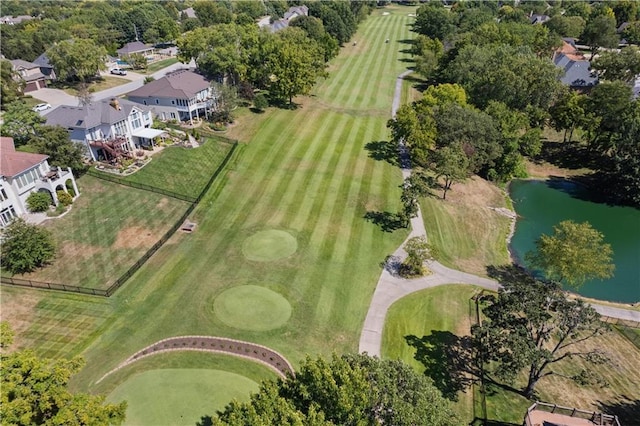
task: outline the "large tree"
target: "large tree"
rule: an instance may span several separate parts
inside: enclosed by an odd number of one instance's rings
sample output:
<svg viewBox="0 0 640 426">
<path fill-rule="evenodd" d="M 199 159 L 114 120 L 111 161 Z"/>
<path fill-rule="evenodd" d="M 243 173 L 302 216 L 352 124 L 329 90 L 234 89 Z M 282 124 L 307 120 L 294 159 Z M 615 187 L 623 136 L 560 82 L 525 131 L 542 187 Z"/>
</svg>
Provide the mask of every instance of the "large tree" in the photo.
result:
<svg viewBox="0 0 640 426">
<path fill-rule="evenodd" d="M 49 163 L 54 166 L 65 168 L 70 167 L 76 172 L 82 171 L 85 166 L 83 160 L 85 153 L 85 149 L 83 144 L 71 142 L 68 131 L 64 128 L 59 126 L 41 126 L 29 140 L 27 144 L 33 147 L 39 153 L 44 154 L 49 156 Z"/>
<path fill-rule="evenodd" d="M 454 182 L 463 182 L 469 175 L 469 160 L 462 148 L 458 143 L 453 145 L 441 147 L 433 152 L 431 156 L 432 162 L 432 168 L 436 175 L 436 179 L 444 178 L 443 191 L 443 201 Z"/>
<path fill-rule="evenodd" d="M 533 397 L 536 384 L 543 378 L 555 374 L 551 367 L 562 360 L 569 361 L 573 358 L 580 358 L 592 362 L 603 362 L 605 358 L 599 349 L 585 349 L 580 343 L 600 334 L 605 330 L 605 324 L 600 321 L 600 315 L 590 306 L 580 300 L 568 300 L 557 283 L 543 283 L 523 275 L 504 283 L 497 296 L 485 296 L 486 305 L 483 309 L 484 319 L 481 324 L 473 327 L 472 332 L 484 362 L 495 361 L 495 369 L 491 374 L 495 374 L 498 379 L 511 382 L 524 370 L 528 378 L 522 391 L 527 398 Z"/>
<path fill-rule="evenodd" d="M 603 52 L 591 63 L 592 67 L 598 74 L 602 78 L 608 80 L 620 80 L 629 83 L 633 83 L 638 75 L 640 75 L 640 48 L 633 46 L 629 46 L 617 52 L 615 51 Z"/>
<path fill-rule="evenodd" d="M 322 358 L 304 360 L 296 375 L 275 383 L 270 381 L 262 384 L 259 393 L 253 395 L 247 403 L 232 402 L 212 421 L 216 425 L 280 424 L 301 425 L 363 425 L 367 424 L 408 425 L 427 424 L 431 426 L 458 425 L 459 421 L 451 410 L 448 402 L 433 385 L 431 380 L 400 361 L 384 360 L 364 355 L 344 355 L 340 357 L 335 355 L 328 361 Z"/>
<path fill-rule="evenodd" d="M 414 31 L 418 33 L 434 39 L 445 40 L 456 33 L 456 15 L 445 8 L 438 2 L 431 2 L 420 7 L 417 11 L 417 15 L 413 27 Z"/>
<path fill-rule="evenodd" d="M 59 79 L 66 79 L 74 77 L 85 81 L 91 78 L 96 77 L 99 71 L 106 69 L 105 61 L 107 53 L 105 48 L 97 45 L 92 39 L 71 39 L 60 42 L 48 49 L 46 53 L 52 66 L 56 69 L 57 74 Z"/>
<path fill-rule="evenodd" d="M 612 250 L 610 244 L 604 242 L 604 236 L 587 222 L 578 223 L 568 220 L 561 222 L 554 226 L 552 235 L 543 234 L 536 241 L 536 250 L 527 254 L 527 258 L 533 266 L 542 270 L 548 279 L 560 283 L 565 283 L 576 288 L 582 285 L 586 281 L 592 279 L 604 279 L 612 277 L 615 266 L 612 262 Z"/>
<path fill-rule="evenodd" d="M 67 387 L 70 377 L 82 368 L 84 361 L 79 358 L 68 360 L 63 359 L 53 360 L 39 358 L 31 351 L 17 351 L 0 355 L 0 382 L 2 390 L 0 398 L 0 417 L 4 425 L 36 425 L 53 426 L 57 425 L 80 426 L 121 425 L 125 418 L 126 402 L 104 405 L 105 397 L 80 393 L 72 394 Z M 3 326 L 2 347 L 6 346 L 4 330 L 7 326 Z"/>
<path fill-rule="evenodd" d="M 265 67 L 269 74 L 270 83 L 269 88 L 270 94 L 274 99 L 287 100 L 292 103 L 293 96 L 308 94 L 319 77 L 326 75 L 323 51 L 316 42 L 308 38 L 303 29 L 293 27 L 285 29 L 276 33 L 274 49 L 267 56 Z"/>
<path fill-rule="evenodd" d="M 49 262 L 55 257 L 56 247 L 52 235 L 50 231 L 39 226 L 26 223 L 22 218 L 16 218 L 8 226 L 3 229 L 1 233 L 2 239 L 2 250 L 0 257 L 2 263 L 2 267 L 13 274 L 21 274 L 34 271 L 37 268 L 43 266 Z"/>
<path fill-rule="evenodd" d="M 12 64 L 8 60 L 0 59 L 0 97 L 0 106 L 4 111 L 8 104 L 19 99 L 23 92 L 24 82 L 20 79 L 18 74 L 14 72 Z"/>
<path fill-rule="evenodd" d="M 8 136 L 13 138 L 16 145 L 21 145 L 26 143 L 29 139 L 35 135 L 38 130 L 46 120 L 46 119 L 36 112 L 31 109 L 27 104 L 21 101 L 15 101 L 7 105 L 3 105 L 6 109 L 3 119 L 4 122 L 0 128 L 1 136 Z"/>
<path fill-rule="evenodd" d="M 579 38 L 580 42 L 590 46 L 592 60 L 593 58 L 600 48 L 614 48 L 618 46 L 619 38 L 616 29 L 616 22 L 614 17 L 603 15 L 598 15 L 591 18 L 587 23 L 582 33 Z"/>
</svg>

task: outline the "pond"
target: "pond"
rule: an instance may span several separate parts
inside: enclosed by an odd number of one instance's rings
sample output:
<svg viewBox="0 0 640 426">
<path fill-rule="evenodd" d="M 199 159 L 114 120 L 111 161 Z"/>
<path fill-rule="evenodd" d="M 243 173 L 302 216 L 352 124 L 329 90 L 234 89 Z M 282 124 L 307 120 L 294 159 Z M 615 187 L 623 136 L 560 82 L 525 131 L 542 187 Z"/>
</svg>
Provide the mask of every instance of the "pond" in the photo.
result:
<svg viewBox="0 0 640 426">
<path fill-rule="evenodd" d="M 610 206 L 606 204 L 590 201 L 588 190 L 570 181 L 559 179 L 553 179 L 548 181 L 530 180 L 514 180 L 508 188 L 518 217 L 515 231 L 510 246 L 511 253 L 521 265 L 525 254 L 535 248 L 535 241 L 542 234 L 552 235 L 553 226 L 564 220 L 572 220 L 576 222 L 588 222 L 604 235 L 605 242 L 609 243 L 613 250 L 613 261 L 616 267 L 613 278 L 606 280 L 595 280 L 587 282 L 576 292 L 587 297 L 616 302 L 635 303 L 640 301 L 640 210 L 629 207 Z"/>
</svg>

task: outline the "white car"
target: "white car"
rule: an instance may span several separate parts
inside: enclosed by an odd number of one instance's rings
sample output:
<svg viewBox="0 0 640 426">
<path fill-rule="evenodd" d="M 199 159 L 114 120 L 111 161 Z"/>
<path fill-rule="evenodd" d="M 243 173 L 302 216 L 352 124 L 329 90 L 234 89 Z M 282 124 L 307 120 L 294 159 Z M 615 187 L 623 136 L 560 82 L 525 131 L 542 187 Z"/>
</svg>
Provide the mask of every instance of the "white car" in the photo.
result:
<svg viewBox="0 0 640 426">
<path fill-rule="evenodd" d="M 115 69 L 111 69 L 110 72 L 111 74 L 120 75 L 127 75 L 127 71 L 125 69 L 117 68 L 113 68 Z"/>
<path fill-rule="evenodd" d="M 32 109 L 36 112 L 44 111 L 52 108 L 52 106 L 48 103 L 42 103 L 38 104 Z"/>
</svg>

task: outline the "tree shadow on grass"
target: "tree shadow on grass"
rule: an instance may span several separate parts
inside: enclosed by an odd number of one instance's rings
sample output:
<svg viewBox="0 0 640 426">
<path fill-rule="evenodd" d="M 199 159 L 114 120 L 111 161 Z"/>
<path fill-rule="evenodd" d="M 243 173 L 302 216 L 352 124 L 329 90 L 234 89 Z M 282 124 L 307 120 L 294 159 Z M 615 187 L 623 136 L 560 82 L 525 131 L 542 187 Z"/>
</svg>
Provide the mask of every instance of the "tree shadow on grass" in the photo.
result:
<svg viewBox="0 0 640 426">
<path fill-rule="evenodd" d="M 419 337 L 412 335 L 405 336 L 406 342 L 416 350 L 414 358 L 425 366 L 425 374 L 433 380 L 434 384 L 446 398 L 456 401 L 458 392 L 464 391 L 479 378 L 480 371 L 476 364 L 476 358 L 472 338 L 468 336 L 459 337 L 451 332 L 432 330 L 430 335 Z"/>
<path fill-rule="evenodd" d="M 619 399 L 615 401 L 597 401 L 600 408 L 603 414 L 617 415 L 621 425 L 632 425 L 637 423 L 640 418 L 640 398 L 636 396 L 634 397 L 627 395 L 619 395 Z"/>
<path fill-rule="evenodd" d="M 213 421 L 212 416 L 208 415 L 205 415 L 201 417 L 201 419 L 196 424 L 196 426 L 211 426 L 213 425 Z"/>
<path fill-rule="evenodd" d="M 486 268 L 488 276 L 496 280 L 500 283 L 511 283 L 530 282 L 534 280 L 534 277 L 524 268 L 515 264 L 509 264 L 505 265 L 488 265 Z"/>
<path fill-rule="evenodd" d="M 398 146 L 395 142 L 382 140 L 380 141 L 374 141 L 370 142 L 365 145 L 365 149 L 369 152 L 369 157 L 374 159 L 378 161 L 385 161 L 394 166 L 399 166 L 399 150 Z"/>
<path fill-rule="evenodd" d="M 406 227 L 406 223 L 397 213 L 372 211 L 367 211 L 363 218 L 379 226 L 385 232 L 392 232 L 398 229 Z"/>
</svg>

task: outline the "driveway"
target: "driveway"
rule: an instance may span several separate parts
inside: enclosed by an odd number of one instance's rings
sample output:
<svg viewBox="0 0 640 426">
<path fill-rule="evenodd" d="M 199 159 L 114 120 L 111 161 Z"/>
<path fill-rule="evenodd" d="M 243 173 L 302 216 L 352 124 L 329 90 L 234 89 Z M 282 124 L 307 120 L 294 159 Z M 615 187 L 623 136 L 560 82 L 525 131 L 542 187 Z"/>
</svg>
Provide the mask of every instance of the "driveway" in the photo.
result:
<svg viewBox="0 0 640 426">
<path fill-rule="evenodd" d="M 93 100 L 99 100 L 121 96 L 142 86 L 144 82 L 145 75 L 133 72 L 129 72 L 126 76 L 117 76 L 131 81 L 129 83 L 94 93 Z M 33 97 L 44 102 L 51 104 L 53 109 L 61 105 L 78 106 L 78 99 L 58 89 L 44 88 L 28 93 Z M 158 71 L 151 76 L 155 79 L 158 79 L 170 72 L 183 68 L 195 69 L 195 63 L 193 60 L 190 64 L 185 64 L 178 62 Z M 41 115 L 45 115 L 52 110 L 41 111 Z M 102 73 L 102 75 L 111 75 L 108 73 Z"/>
</svg>

